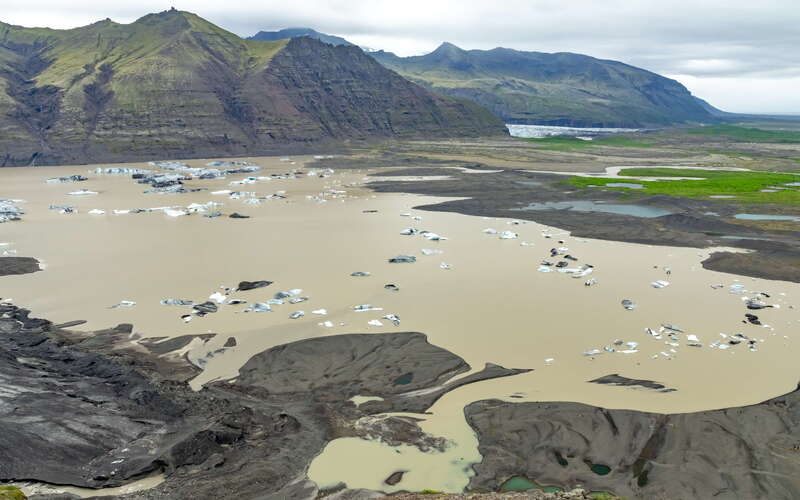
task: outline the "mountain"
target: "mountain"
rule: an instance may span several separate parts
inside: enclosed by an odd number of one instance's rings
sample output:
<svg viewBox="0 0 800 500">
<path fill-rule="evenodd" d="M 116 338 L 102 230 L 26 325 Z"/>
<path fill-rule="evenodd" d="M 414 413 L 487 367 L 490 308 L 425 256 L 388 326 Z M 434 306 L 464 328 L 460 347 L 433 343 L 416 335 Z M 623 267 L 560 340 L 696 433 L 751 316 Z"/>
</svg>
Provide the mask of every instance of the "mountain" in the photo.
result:
<svg viewBox="0 0 800 500">
<path fill-rule="evenodd" d="M 284 39 L 307 37 L 319 40 L 325 43 L 337 46 L 339 45 L 350 46 L 355 45 L 343 38 L 318 32 L 312 28 L 300 28 L 288 28 L 277 31 L 260 31 L 255 35 L 249 38 L 250 40 L 263 41 L 274 41 Z"/>
<path fill-rule="evenodd" d="M 617 61 L 603 60 L 579 54 L 526 52 L 503 48 L 488 50 L 464 50 L 449 43 L 444 43 L 428 55 L 402 58 L 383 50 L 369 54 L 387 67 L 414 81 L 445 95 L 468 98 L 488 108 L 508 123 L 580 126 L 639 127 L 664 125 L 683 122 L 713 121 L 713 117 L 680 82 Z"/>
<path fill-rule="evenodd" d="M 356 47 L 332 46 L 309 38 L 264 42 L 245 40 L 187 12 L 172 10 L 142 17 L 131 24 L 118 24 L 107 20 L 77 29 L 24 28 L 0 23 L 0 165 L 15 165 L 137 160 L 177 157 L 240 155 L 305 148 L 324 142 L 392 137 L 488 135 L 507 134 L 503 122 L 473 102 L 437 95 L 384 68 Z"/>
</svg>

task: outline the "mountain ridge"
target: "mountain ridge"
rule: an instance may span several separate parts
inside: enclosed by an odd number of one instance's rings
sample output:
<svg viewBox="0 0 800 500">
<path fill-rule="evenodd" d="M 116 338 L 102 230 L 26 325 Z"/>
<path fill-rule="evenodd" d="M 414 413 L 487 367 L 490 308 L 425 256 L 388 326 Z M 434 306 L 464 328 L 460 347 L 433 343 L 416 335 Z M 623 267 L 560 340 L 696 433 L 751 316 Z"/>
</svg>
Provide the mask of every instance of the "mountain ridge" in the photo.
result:
<svg viewBox="0 0 800 500">
<path fill-rule="evenodd" d="M 485 106 L 509 123 L 581 126 L 661 126 L 675 123 L 713 120 L 714 116 L 679 82 L 625 63 L 566 52 L 550 53 L 521 51 L 500 47 L 489 50 L 465 50 L 445 41 L 432 52 L 423 56 L 400 57 L 390 52 L 378 51 L 369 53 L 378 61 L 413 81 L 442 94 L 468 98 Z"/>
<path fill-rule="evenodd" d="M 507 133 L 502 122 L 472 102 L 442 97 L 408 81 L 377 63 L 355 47 L 333 46 L 308 38 L 263 42 L 243 39 L 191 13 L 174 10 L 146 15 L 128 25 L 106 20 L 75 29 L 24 28 L 0 23 L 0 165 L 42 164 L 155 159 L 173 156 L 187 157 L 261 154 L 334 142 L 396 137 L 490 135 Z"/>
<path fill-rule="evenodd" d="M 254 35 L 248 38 L 249 40 L 262 41 L 274 41 L 289 38 L 307 37 L 316 39 L 325 43 L 333 45 L 341 45 L 350 46 L 355 45 L 344 38 L 319 32 L 311 28 L 303 27 L 291 27 L 275 31 L 260 31 Z"/>
</svg>

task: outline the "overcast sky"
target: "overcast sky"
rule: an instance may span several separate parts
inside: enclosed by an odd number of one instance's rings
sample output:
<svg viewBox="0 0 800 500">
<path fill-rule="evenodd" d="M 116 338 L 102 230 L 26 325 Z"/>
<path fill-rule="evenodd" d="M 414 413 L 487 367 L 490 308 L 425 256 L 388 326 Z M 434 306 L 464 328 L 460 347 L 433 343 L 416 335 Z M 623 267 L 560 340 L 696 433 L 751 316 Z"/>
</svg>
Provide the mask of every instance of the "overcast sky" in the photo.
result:
<svg viewBox="0 0 800 500">
<path fill-rule="evenodd" d="M 0 20 L 11 24 L 65 28 L 81 26 L 107 17 L 124 24 L 144 15 L 174 7 L 193 12 L 239 35 L 249 36 L 258 31 L 303 26 L 342 36 L 364 47 L 393 51 L 400 55 L 426 54 L 445 40 L 470 50 L 500 47 L 549 52 L 568 51 L 621 61 L 678 79 L 696 95 L 725 110 L 739 112 L 800 113 L 800 0 L 503 0 L 491 2 L 484 0 L 303 0 L 291 2 L 284 0 L 143 0 L 122 4 L 105 0 L 1 0 Z"/>
</svg>

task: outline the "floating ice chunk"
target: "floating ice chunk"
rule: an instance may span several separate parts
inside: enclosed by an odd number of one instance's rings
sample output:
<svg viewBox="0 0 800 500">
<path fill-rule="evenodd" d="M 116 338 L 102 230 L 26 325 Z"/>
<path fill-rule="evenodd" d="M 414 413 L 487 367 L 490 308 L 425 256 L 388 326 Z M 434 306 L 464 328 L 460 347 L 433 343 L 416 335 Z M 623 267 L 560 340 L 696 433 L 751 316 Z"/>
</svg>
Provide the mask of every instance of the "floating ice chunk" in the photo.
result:
<svg viewBox="0 0 800 500">
<path fill-rule="evenodd" d="M 295 311 L 297 312 L 293 312 L 289 317 L 291 319 L 298 319 L 304 316 L 306 316 L 305 315 L 304 311 Z"/>
<path fill-rule="evenodd" d="M 388 314 L 384 316 L 383 315 L 383 319 L 386 319 L 392 322 L 395 326 L 399 326 L 400 322 L 400 317 L 394 314 Z"/>
<path fill-rule="evenodd" d="M 318 309 L 311 311 L 312 314 L 321 315 L 327 315 L 327 310 L 323 308 L 324 309 Z"/>
<path fill-rule="evenodd" d="M 219 292 L 215 292 L 209 296 L 209 299 L 214 301 L 218 303 L 219 304 L 223 304 L 227 299 L 227 297 L 223 294 Z"/>
<path fill-rule="evenodd" d="M 412 256 L 404 255 L 399 255 L 399 256 L 389 259 L 390 264 L 391 263 L 415 263 L 416 261 L 416 257 Z"/>
<path fill-rule="evenodd" d="M 99 193 L 97 192 L 85 189 L 81 189 L 81 190 L 70 192 L 67 194 L 74 196 L 75 196 L 95 195 Z"/>
<path fill-rule="evenodd" d="M 432 255 L 443 254 L 443 250 L 429 249 L 422 249 L 421 251 L 425 256 Z"/>
<path fill-rule="evenodd" d="M 498 233 L 499 232 L 495 229 L 491 228 L 488 228 L 481 231 L 485 234 L 489 234 L 493 235 Z"/>
<path fill-rule="evenodd" d="M 173 217 L 184 216 L 189 214 L 186 210 L 180 209 L 167 208 L 162 211 L 168 216 Z"/>
<path fill-rule="evenodd" d="M 111 305 L 111 309 L 124 308 L 131 308 L 136 306 L 137 304 L 136 302 L 128 300 L 124 300 L 119 302 L 119 303 L 112 306 Z"/>
<path fill-rule="evenodd" d="M 104 210 L 98 209 L 93 209 L 89 211 L 88 210 L 88 214 L 95 215 L 105 215 L 106 212 Z"/>
<path fill-rule="evenodd" d="M 269 304 L 265 303 L 253 303 L 243 311 L 246 312 L 255 312 L 259 313 L 264 312 L 271 312 L 272 310 Z"/>
<path fill-rule="evenodd" d="M 161 305 L 170 306 L 193 306 L 195 301 L 184 299 L 166 298 L 168 299 L 162 299 L 160 302 Z"/>
<path fill-rule="evenodd" d="M 372 326 L 376 326 L 380 327 L 384 325 L 383 324 L 381 321 L 377 320 L 370 320 L 369 322 L 368 320 L 368 325 Z"/>
<path fill-rule="evenodd" d="M 320 326 L 324 326 L 322 327 L 330 328 L 334 326 L 333 322 L 329 321 L 325 321 L 317 324 Z"/>
<path fill-rule="evenodd" d="M 361 304 L 363 305 L 358 305 L 354 306 L 354 310 L 357 312 L 374 311 L 379 311 L 383 310 L 383 308 L 377 307 L 373 307 L 372 305 L 368 304 Z"/>
<path fill-rule="evenodd" d="M 627 310 L 632 310 L 636 308 L 637 306 L 632 300 L 628 299 L 625 299 L 621 301 L 622 306 Z"/>
<path fill-rule="evenodd" d="M 440 268 L 444 270 L 451 270 L 452 268 L 453 267 L 449 264 L 443 262 L 440 264 Z"/>
<path fill-rule="evenodd" d="M 519 235 L 517 233 L 510 231 L 504 231 L 499 235 L 499 239 L 513 239 L 518 238 Z"/>
<path fill-rule="evenodd" d="M 662 280 L 658 280 L 651 283 L 651 286 L 655 288 L 664 288 L 670 285 L 670 282 Z"/>
<path fill-rule="evenodd" d="M 586 356 L 591 356 L 601 354 L 604 352 L 598 349 L 593 349 L 588 351 L 583 352 L 583 355 Z"/>
<path fill-rule="evenodd" d="M 548 358 L 544 360 L 544 362 L 547 366 L 548 365 L 552 364 L 555 360 L 554 358 Z"/>
<path fill-rule="evenodd" d="M 352 273 L 351 272 L 350 276 L 355 277 L 368 277 L 372 274 L 368 272 L 358 271 L 357 271 Z"/>
<path fill-rule="evenodd" d="M 640 351 L 637 349 L 627 349 L 625 350 L 621 350 L 617 352 L 627 355 L 637 353 Z"/>
<path fill-rule="evenodd" d="M 442 240 L 442 241 L 447 239 L 448 238 L 444 237 L 432 232 L 424 232 L 423 235 L 426 239 L 433 241 L 438 241 Z"/>
<path fill-rule="evenodd" d="M 419 230 L 415 228 L 406 228 L 399 233 L 402 235 L 414 235 L 419 233 Z"/>
<path fill-rule="evenodd" d="M 553 268 L 552 270 L 550 267 L 543 265 L 542 265 L 538 267 L 537 271 L 540 272 L 545 273 L 549 273 L 553 272 Z"/>
</svg>

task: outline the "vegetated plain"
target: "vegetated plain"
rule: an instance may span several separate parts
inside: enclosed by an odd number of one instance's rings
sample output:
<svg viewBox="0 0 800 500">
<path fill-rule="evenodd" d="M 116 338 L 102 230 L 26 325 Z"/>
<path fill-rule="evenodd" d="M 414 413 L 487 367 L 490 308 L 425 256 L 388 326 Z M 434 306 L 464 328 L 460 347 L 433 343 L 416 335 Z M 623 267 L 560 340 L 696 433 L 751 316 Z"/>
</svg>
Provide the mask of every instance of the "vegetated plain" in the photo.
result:
<svg viewBox="0 0 800 500">
<path fill-rule="evenodd" d="M 800 204 L 800 186 L 786 186 L 787 184 L 800 183 L 800 174 L 740 171 L 725 171 L 659 168 L 633 168 L 620 170 L 620 176 L 645 177 L 684 177 L 702 178 L 702 180 L 674 180 L 644 181 L 640 183 L 643 187 L 639 189 L 607 185 L 621 182 L 612 178 L 571 177 L 566 183 L 573 186 L 585 188 L 594 187 L 624 191 L 636 191 L 644 195 L 662 194 L 695 198 L 706 198 L 710 196 L 734 196 L 735 200 L 746 203 Z"/>
</svg>

